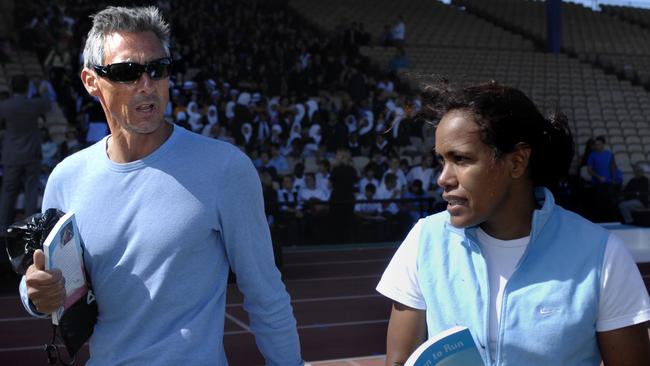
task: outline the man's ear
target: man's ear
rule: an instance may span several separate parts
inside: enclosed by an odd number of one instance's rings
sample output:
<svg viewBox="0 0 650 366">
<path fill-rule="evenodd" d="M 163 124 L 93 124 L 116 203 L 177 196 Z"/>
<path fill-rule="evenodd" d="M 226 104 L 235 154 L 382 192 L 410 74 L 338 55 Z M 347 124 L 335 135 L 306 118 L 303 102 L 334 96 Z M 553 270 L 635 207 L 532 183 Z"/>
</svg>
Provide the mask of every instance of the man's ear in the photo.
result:
<svg viewBox="0 0 650 366">
<path fill-rule="evenodd" d="M 530 160 L 531 148 L 529 144 L 521 142 L 517 144 L 514 150 L 509 154 L 510 156 L 511 172 L 510 170 L 511 177 L 516 179 L 520 178 L 524 176 L 528 168 Z"/>
<path fill-rule="evenodd" d="M 98 87 L 97 83 L 99 81 L 95 73 L 86 67 L 84 67 L 81 72 L 80 76 L 83 84 L 88 93 L 92 96 L 98 96 Z"/>
</svg>

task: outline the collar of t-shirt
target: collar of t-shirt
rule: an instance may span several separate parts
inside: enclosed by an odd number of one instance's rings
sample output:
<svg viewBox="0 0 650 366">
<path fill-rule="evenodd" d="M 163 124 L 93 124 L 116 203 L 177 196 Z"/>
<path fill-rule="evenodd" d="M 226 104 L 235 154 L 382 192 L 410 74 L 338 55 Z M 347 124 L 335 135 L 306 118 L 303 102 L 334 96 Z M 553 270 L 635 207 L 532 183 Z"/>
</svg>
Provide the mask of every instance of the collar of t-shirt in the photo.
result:
<svg viewBox="0 0 650 366">
<path fill-rule="evenodd" d="M 505 277 L 506 282 L 509 279 L 516 266 L 523 254 L 530 240 L 530 236 L 520 238 L 511 240 L 500 240 L 489 235 L 479 227 L 477 233 L 477 238 L 487 263 L 487 267 L 491 275 L 497 275 L 500 277 Z"/>
</svg>

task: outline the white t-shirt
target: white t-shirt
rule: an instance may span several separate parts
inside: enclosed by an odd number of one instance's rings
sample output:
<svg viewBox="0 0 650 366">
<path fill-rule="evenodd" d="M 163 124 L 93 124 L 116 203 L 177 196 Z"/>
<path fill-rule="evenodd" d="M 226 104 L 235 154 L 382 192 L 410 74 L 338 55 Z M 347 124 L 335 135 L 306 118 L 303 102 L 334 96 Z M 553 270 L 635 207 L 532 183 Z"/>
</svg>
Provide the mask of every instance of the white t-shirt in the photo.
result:
<svg viewBox="0 0 650 366">
<path fill-rule="evenodd" d="M 596 330 L 602 332 L 637 324 L 650 320 L 650 298 L 634 261 L 621 240 L 615 235 L 610 235 L 605 249 L 601 279 L 601 292 Z M 505 241 L 492 238 L 480 229 L 476 232 L 481 248 L 486 258 L 490 284 L 490 303 L 494 305 L 490 308 L 489 343 L 492 354 L 495 354 L 497 332 L 500 316 L 501 302 L 504 288 L 524 252 L 529 241 L 529 237 Z M 384 273 L 376 289 L 382 294 L 393 300 L 413 308 L 425 310 L 426 306 L 417 278 L 417 259 L 422 221 L 418 221 L 396 252 Z"/>
<path fill-rule="evenodd" d="M 389 172 L 395 175 L 397 180 L 396 182 L 397 184 L 397 188 L 399 191 L 403 191 L 403 190 L 407 185 L 408 187 L 408 182 L 406 176 L 403 171 L 399 169 L 395 171 L 388 169 L 384 174 L 380 183 L 380 185 L 384 185 L 386 176 Z"/>
<path fill-rule="evenodd" d="M 310 200 L 314 198 L 321 201 L 328 201 L 329 198 L 327 194 L 319 188 L 310 189 L 306 187 L 303 188 L 299 190 L 299 199 L 303 202 L 305 202 Z"/>
<path fill-rule="evenodd" d="M 365 191 L 367 184 L 372 183 L 375 187 L 375 189 L 379 188 L 379 184 L 380 185 L 378 180 L 374 178 L 370 179 L 364 177 L 360 179 L 358 183 L 359 193 L 363 194 Z"/>
<path fill-rule="evenodd" d="M 493 358 L 496 354 L 496 342 L 498 330 L 498 326 L 501 318 L 501 304 L 505 287 L 515 268 L 525 251 L 530 239 L 530 236 L 512 240 L 500 240 L 492 237 L 479 228 L 477 231 L 477 238 L 480 244 L 482 253 L 484 254 L 488 271 L 491 304 L 489 318 L 489 337 L 488 344 Z"/>
<path fill-rule="evenodd" d="M 423 168 L 421 165 L 412 168 L 406 177 L 409 183 L 415 180 L 415 179 L 419 179 L 423 184 L 423 190 L 428 191 L 433 179 L 433 170 L 431 167 L 427 168 Z"/>
<path fill-rule="evenodd" d="M 381 203 L 356 203 L 354 207 L 354 211 L 356 212 L 370 214 L 378 214 L 382 212 L 382 208 Z M 356 197 L 357 201 L 368 200 L 369 198 L 364 194 L 357 194 Z M 371 199 L 377 199 L 374 195 Z"/>
<path fill-rule="evenodd" d="M 391 190 L 387 189 L 385 185 L 381 184 L 377 190 L 375 196 L 376 199 L 386 200 L 393 199 L 397 199 L 402 198 L 398 188 L 394 188 Z M 393 215 L 399 214 L 399 208 L 395 202 L 391 202 L 386 207 L 382 209 L 383 212 L 387 212 Z"/>
</svg>

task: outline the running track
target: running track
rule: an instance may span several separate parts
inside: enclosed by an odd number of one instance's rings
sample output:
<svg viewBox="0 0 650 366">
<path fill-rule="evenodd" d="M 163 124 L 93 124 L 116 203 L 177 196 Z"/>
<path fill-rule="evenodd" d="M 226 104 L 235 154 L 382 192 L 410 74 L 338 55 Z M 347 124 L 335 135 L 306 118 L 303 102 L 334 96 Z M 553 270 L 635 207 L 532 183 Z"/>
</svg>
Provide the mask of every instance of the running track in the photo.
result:
<svg viewBox="0 0 650 366">
<path fill-rule="evenodd" d="M 390 302 L 375 292 L 374 288 L 394 251 L 396 245 L 386 244 L 373 245 L 295 248 L 285 248 L 283 278 L 291 297 L 300 336 L 303 357 L 314 366 L 382 366 L 385 350 L 385 337 L 390 309 Z M 16 294 L 8 293 L 0 296 L 0 365 L 15 365 L 26 366 L 46 364 L 41 345 L 49 341 L 51 330 L 49 321 L 31 318 L 24 311 Z M 235 285 L 229 285 L 224 344 L 231 366 L 264 365 L 262 356 L 258 352 L 249 328 L 246 314 L 242 307 L 242 296 L 237 290 Z M 640 268 L 647 286 L 650 290 L 650 264 L 642 264 Z M 88 357 L 86 348 L 79 354 L 82 361 Z M 338 360 L 329 362 L 315 362 L 319 360 Z"/>
<path fill-rule="evenodd" d="M 284 256 L 283 278 L 291 297 L 299 332 L 304 360 L 312 361 L 338 359 L 360 356 L 382 356 L 385 352 L 385 337 L 390 306 L 390 302 L 377 293 L 374 288 L 394 251 L 394 244 L 350 247 L 295 249 L 288 249 Z M 22 307 L 17 294 L 7 293 L 0 296 L 0 365 L 36 366 L 46 364 L 42 347 L 51 337 L 50 321 L 29 317 Z M 242 303 L 242 296 L 234 285 L 229 285 L 224 342 L 227 355 L 231 366 L 264 365 L 263 359 L 257 350 Z M 351 363 L 335 363 L 339 365 L 379 365 L 381 357 L 366 357 Z M 87 348 L 80 355 L 82 361 L 87 358 Z M 313 364 L 317 366 L 333 365 L 329 362 Z"/>
</svg>

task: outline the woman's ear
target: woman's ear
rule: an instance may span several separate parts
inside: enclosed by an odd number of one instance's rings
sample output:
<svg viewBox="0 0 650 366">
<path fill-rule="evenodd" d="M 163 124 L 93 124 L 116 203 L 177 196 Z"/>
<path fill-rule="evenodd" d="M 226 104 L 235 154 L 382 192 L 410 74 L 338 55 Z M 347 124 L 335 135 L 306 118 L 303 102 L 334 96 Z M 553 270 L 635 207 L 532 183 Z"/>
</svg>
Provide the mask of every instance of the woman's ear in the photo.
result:
<svg viewBox="0 0 650 366">
<path fill-rule="evenodd" d="M 529 144 L 521 142 L 515 145 L 515 149 L 510 153 L 510 163 L 511 167 L 510 174 L 513 179 L 518 179 L 524 176 L 528 168 L 530 160 L 531 148 Z"/>
<path fill-rule="evenodd" d="M 96 74 L 86 67 L 84 67 L 81 72 L 80 76 L 82 83 L 87 91 L 91 96 L 98 96 L 98 84 L 97 86 L 98 80 Z"/>
</svg>

